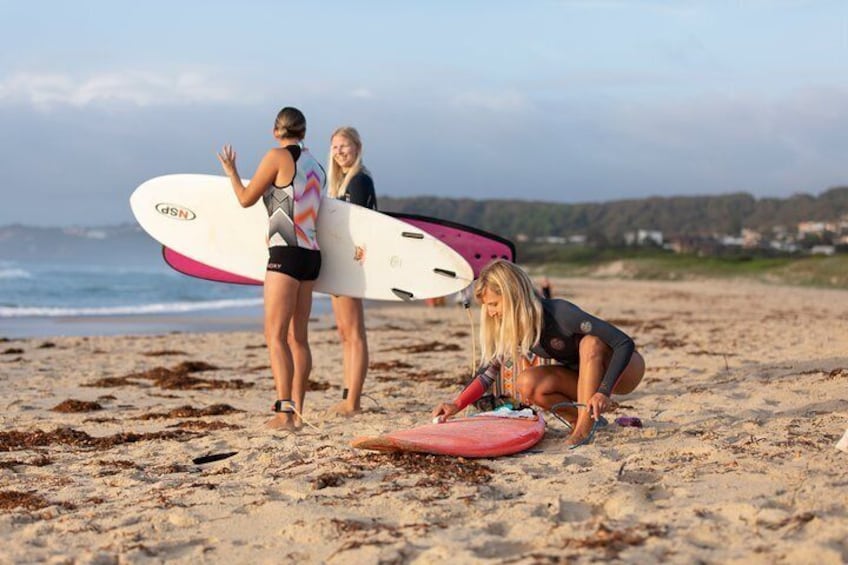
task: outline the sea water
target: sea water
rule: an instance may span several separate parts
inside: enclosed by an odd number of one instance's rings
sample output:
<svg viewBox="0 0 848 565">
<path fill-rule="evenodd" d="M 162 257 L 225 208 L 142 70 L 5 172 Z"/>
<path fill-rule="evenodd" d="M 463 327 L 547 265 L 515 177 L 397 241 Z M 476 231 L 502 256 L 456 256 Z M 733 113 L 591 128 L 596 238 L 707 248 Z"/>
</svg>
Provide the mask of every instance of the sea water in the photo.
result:
<svg viewBox="0 0 848 565">
<path fill-rule="evenodd" d="M 262 318 L 262 288 L 205 281 L 180 274 L 163 265 L 119 267 L 89 264 L 26 263 L 18 261 L 0 261 L 0 337 L 12 338 L 59 335 L 105 335 L 178 331 L 215 331 L 233 329 L 255 329 L 261 332 Z M 313 316 L 320 316 L 330 310 L 327 296 L 316 295 L 313 301 Z"/>
</svg>

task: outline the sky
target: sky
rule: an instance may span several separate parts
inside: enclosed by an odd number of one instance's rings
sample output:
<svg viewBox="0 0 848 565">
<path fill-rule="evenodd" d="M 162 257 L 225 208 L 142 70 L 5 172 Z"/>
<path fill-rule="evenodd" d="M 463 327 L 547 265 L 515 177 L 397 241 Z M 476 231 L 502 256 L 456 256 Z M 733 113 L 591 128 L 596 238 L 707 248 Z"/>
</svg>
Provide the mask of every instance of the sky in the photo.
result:
<svg viewBox="0 0 848 565">
<path fill-rule="evenodd" d="M 134 221 L 127 201 L 133 189 L 149 178 L 172 173 L 221 173 L 215 154 L 225 142 L 235 145 L 241 175 L 249 178 L 265 151 L 275 145 L 270 131 L 278 109 L 295 105 L 308 116 L 307 146 L 325 163 L 331 132 L 340 125 L 353 125 L 364 139 L 363 157 L 380 195 L 515 199 L 571 203 L 746 192 L 762 198 L 821 193 L 831 187 L 848 185 L 848 0 L 606 0 L 252 1 L 0 1 L 0 223 L 43 226 L 108 225 Z"/>
</svg>

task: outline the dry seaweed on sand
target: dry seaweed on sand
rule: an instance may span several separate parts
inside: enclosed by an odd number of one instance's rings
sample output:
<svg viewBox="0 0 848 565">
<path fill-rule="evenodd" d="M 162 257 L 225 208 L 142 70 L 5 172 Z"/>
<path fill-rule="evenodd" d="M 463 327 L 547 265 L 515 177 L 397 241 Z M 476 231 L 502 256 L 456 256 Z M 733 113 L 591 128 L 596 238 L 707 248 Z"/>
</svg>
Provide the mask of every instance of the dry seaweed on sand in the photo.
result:
<svg viewBox="0 0 848 565">
<path fill-rule="evenodd" d="M 584 538 L 570 538 L 564 541 L 564 548 L 575 549 L 602 549 L 607 558 L 616 558 L 621 552 L 630 547 L 644 544 L 651 537 L 665 537 L 668 532 L 667 527 L 654 524 L 639 524 L 635 526 L 617 529 L 600 522 L 597 530 L 589 536 Z"/>
<path fill-rule="evenodd" d="M 49 501 L 43 496 L 32 491 L 27 492 L 8 490 L 0 491 L 0 511 L 9 511 L 21 509 L 28 511 L 40 510 L 47 507 L 57 505 L 69 510 L 76 508 L 73 504 L 65 502 L 59 503 L 53 503 Z"/>
<path fill-rule="evenodd" d="M 33 431 L 16 431 L 0 432 L 0 451 L 13 451 L 57 445 L 65 445 L 87 449 L 109 449 L 115 446 L 139 441 L 164 440 L 186 441 L 199 435 L 193 432 L 178 430 L 147 433 L 140 433 L 126 432 L 103 437 L 93 437 L 84 432 L 70 428 L 58 428 L 52 431 L 37 430 Z"/>
<path fill-rule="evenodd" d="M 369 365 L 369 371 L 390 371 L 398 369 L 405 369 L 412 368 L 413 366 L 405 362 L 398 360 L 390 360 L 392 361 L 376 362 L 371 362 Z"/>
<path fill-rule="evenodd" d="M 312 481 L 312 486 L 313 490 L 319 490 L 330 487 L 338 487 L 345 483 L 346 480 L 351 479 L 357 479 L 362 478 L 363 474 L 358 471 L 350 469 L 350 470 L 322 473 Z"/>
<path fill-rule="evenodd" d="M 447 528 L 447 523 L 422 523 L 402 524 L 396 526 L 380 522 L 374 519 L 367 521 L 346 519 L 346 520 L 332 518 L 331 522 L 336 528 L 339 537 L 353 538 L 346 541 L 333 552 L 330 557 L 342 552 L 360 548 L 364 546 L 381 546 L 390 545 L 405 537 L 404 531 L 411 530 L 417 534 L 426 534 L 432 527 Z"/>
<path fill-rule="evenodd" d="M 133 373 L 120 377 L 108 377 L 83 385 L 93 387 L 112 387 L 137 385 L 144 380 L 152 381 L 155 386 L 167 390 L 228 389 L 240 389 L 251 388 L 255 384 L 246 382 L 241 379 L 223 380 L 198 378 L 188 375 L 192 373 L 219 370 L 216 366 L 200 361 L 184 361 L 172 368 L 158 367 L 143 372 Z"/>
<path fill-rule="evenodd" d="M 227 404 L 215 404 L 204 408 L 195 408 L 189 405 L 185 405 L 175 408 L 163 413 L 148 413 L 134 418 L 142 420 L 181 418 L 197 418 L 211 416 L 220 416 L 244 412 Z"/>
<path fill-rule="evenodd" d="M 169 425 L 168 428 L 175 428 L 183 430 L 204 431 L 233 430 L 239 430 L 244 427 L 236 424 L 230 424 L 225 422 L 215 421 L 210 422 L 202 420 L 189 420 Z"/>
<path fill-rule="evenodd" d="M 433 341 L 424 343 L 400 346 L 384 349 L 381 351 L 399 351 L 410 354 L 429 352 L 436 352 L 457 351 L 461 350 L 461 346 L 450 343 L 445 343 L 438 341 Z"/>
<path fill-rule="evenodd" d="M 371 454 L 367 455 L 369 462 L 375 466 L 390 465 L 405 475 L 416 474 L 424 474 L 431 483 L 427 486 L 459 483 L 476 485 L 489 483 L 494 473 L 491 468 L 477 461 L 461 458 L 419 453 L 391 453 L 389 454 Z M 395 474 L 388 474 L 385 479 L 390 480 L 395 479 Z"/>
<path fill-rule="evenodd" d="M 99 403 L 91 401 L 84 401 L 73 399 L 68 399 L 50 409 L 51 411 L 63 413 L 82 413 L 102 410 L 103 408 Z"/>
</svg>

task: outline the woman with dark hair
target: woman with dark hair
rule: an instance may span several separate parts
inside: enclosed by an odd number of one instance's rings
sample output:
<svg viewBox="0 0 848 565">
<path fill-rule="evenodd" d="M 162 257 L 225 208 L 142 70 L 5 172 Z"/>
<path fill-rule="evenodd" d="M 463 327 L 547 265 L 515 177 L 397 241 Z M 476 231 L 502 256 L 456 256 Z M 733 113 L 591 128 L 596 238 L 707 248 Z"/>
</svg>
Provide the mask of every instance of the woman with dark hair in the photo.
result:
<svg viewBox="0 0 848 565">
<path fill-rule="evenodd" d="M 321 194 L 325 179 L 324 170 L 302 143 L 306 133 L 306 118 L 297 108 L 287 107 L 279 111 L 272 131 L 278 145 L 266 153 L 248 184 L 244 185 L 236 167 L 236 153 L 229 144 L 217 156 L 241 206 L 248 207 L 263 199 L 269 215 L 269 231 L 268 235 L 269 257 L 264 284 L 264 330 L 276 390 L 275 415 L 266 425 L 273 429 L 294 430 L 300 428 L 306 387 L 313 363 L 308 342 L 308 324 L 312 302 L 312 291 L 321 268 L 321 256 L 316 230 Z"/>
</svg>

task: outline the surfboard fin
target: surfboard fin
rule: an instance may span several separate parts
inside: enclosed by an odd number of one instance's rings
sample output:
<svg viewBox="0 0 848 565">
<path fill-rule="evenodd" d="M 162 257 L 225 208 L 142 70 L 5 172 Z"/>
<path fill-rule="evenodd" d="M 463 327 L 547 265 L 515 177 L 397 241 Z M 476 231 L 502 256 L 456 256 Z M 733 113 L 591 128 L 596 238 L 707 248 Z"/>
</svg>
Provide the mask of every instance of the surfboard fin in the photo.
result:
<svg viewBox="0 0 848 565">
<path fill-rule="evenodd" d="M 434 268 L 433 271 L 437 274 L 445 276 L 452 278 L 457 278 L 457 276 L 456 272 L 444 269 L 438 268 Z"/>
<path fill-rule="evenodd" d="M 392 292 L 401 299 L 405 301 L 411 301 L 415 296 L 411 293 L 400 289 L 392 288 Z"/>
</svg>

